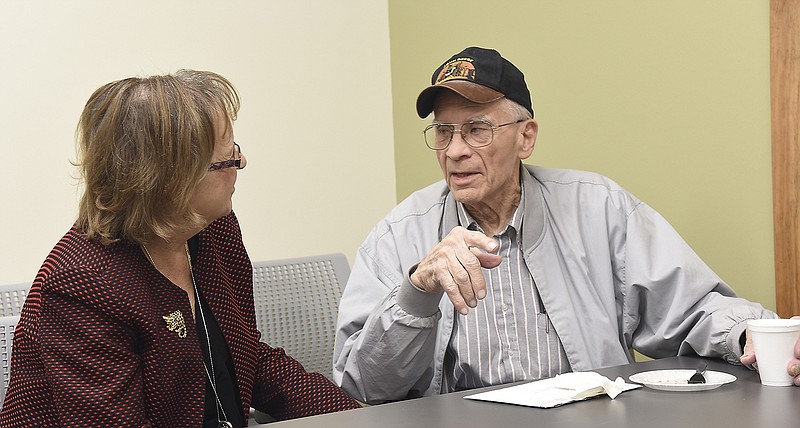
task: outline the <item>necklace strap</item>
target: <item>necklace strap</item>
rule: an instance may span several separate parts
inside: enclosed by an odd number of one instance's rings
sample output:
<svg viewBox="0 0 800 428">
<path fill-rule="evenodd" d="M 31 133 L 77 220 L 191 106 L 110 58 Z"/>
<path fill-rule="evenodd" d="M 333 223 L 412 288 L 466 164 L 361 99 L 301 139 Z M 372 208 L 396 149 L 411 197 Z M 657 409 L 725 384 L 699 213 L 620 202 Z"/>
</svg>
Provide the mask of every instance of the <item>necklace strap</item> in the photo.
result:
<svg viewBox="0 0 800 428">
<path fill-rule="evenodd" d="M 216 375 L 214 367 L 211 343 L 202 303 L 200 300 L 200 294 L 194 277 L 191 257 L 187 243 L 185 250 L 189 266 L 190 274 L 195 294 L 196 306 L 199 310 L 202 321 L 207 344 L 210 369 L 206 366 L 205 361 L 203 363 L 205 371 L 210 382 L 215 397 L 217 412 L 217 418 L 220 428 L 228 427 L 232 427 L 228 419 L 216 388 Z"/>
<path fill-rule="evenodd" d="M 185 243 L 185 251 L 189 266 L 189 270 L 195 295 L 196 305 L 199 310 L 200 317 L 202 321 L 208 352 L 210 371 L 204 360 L 203 366 L 215 397 L 217 413 L 217 419 L 219 428 L 233 428 L 233 425 L 229 422 L 223 406 L 216 388 L 216 375 L 213 362 L 213 356 L 211 344 L 206 321 L 199 293 L 194 276 L 191 255 L 189 250 L 188 243 Z M 146 257 L 156 270 L 159 270 L 153 258 L 147 249 L 142 243 L 141 247 Z"/>
</svg>

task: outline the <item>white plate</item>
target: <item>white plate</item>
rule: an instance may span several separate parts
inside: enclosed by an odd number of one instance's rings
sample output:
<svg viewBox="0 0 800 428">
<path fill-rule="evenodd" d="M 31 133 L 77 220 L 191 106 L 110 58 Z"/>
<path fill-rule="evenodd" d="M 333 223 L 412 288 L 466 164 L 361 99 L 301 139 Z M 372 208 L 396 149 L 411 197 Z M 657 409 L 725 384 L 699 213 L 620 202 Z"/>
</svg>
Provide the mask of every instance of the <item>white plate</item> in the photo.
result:
<svg viewBox="0 0 800 428">
<path fill-rule="evenodd" d="M 661 370 L 642 372 L 630 376 L 629 380 L 633 382 L 642 384 L 653 389 L 669 391 L 700 391 L 714 389 L 731 382 L 735 381 L 736 377 L 728 373 L 713 371 L 705 371 L 705 375 L 707 382 L 703 384 L 689 384 L 688 380 L 695 372 L 695 370 L 683 369 L 675 369 L 673 370 Z"/>
</svg>

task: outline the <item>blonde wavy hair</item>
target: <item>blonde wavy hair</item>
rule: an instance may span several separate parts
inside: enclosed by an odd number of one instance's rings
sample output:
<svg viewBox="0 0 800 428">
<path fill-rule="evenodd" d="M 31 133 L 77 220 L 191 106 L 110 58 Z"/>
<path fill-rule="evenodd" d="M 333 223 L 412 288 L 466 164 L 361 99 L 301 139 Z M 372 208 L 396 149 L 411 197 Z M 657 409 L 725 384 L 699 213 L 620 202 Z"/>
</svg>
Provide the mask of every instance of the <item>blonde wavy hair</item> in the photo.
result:
<svg viewBox="0 0 800 428">
<path fill-rule="evenodd" d="M 146 244 L 156 238 L 169 239 L 182 230 L 205 227 L 207 221 L 190 208 L 190 200 L 197 185 L 207 174 L 214 153 L 217 131 L 215 125 L 223 114 L 228 128 L 236 118 L 240 105 L 238 93 L 227 79 L 215 73 L 205 71 L 179 70 L 175 74 L 125 79 L 109 83 L 96 90 L 85 104 L 76 132 L 78 160 L 74 164 L 79 168 L 84 186 L 76 226 L 91 239 L 107 244 L 123 241 Z"/>
</svg>

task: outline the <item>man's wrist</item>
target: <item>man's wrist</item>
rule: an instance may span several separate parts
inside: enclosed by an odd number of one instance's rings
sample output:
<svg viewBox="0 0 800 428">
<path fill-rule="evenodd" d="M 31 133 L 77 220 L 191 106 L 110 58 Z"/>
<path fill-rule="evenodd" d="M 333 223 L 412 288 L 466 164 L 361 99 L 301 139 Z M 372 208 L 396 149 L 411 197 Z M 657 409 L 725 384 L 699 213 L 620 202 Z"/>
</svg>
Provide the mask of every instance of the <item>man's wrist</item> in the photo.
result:
<svg viewBox="0 0 800 428">
<path fill-rule="evenodd" d="M 417 263 L 410 268 L 408 272 L 408 279 L 410 284 L 420 291 L 424 292 L 428 292 L 416 284 L 414 282 L 411 278 L 417 269 L 419 265 L 419 263 Z"/>
<path fill-rule="evenodd" d="M 428 317 L 434 315 L 438 312 L 438 306 L 444 292 L 434 293 L 430 293 L 417 287 L 410 279 L 410 275 L 405 277 L 403 282 L 399 288 L 396 296 L 398 305 L 405 311 L 413 315 L 421 317 Z"/>
</svg>

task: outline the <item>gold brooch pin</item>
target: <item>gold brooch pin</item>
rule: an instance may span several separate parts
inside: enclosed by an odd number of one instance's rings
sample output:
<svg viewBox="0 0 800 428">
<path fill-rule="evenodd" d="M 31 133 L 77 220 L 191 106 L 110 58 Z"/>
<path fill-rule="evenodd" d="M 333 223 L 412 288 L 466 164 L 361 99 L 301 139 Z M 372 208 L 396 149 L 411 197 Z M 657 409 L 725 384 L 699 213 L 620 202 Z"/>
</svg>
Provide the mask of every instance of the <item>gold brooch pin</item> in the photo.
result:
<svg viewBox="0 0 800 428">
<path fill-rule="evenodd" d="M 161 317 L 165 320 L 168 331 L 176 332 L 179 338 L 185 338 L 187 332 L 186 327 L 182 313 L 178 310 L 177 310 L 167 315 Z"/>
</svg>

